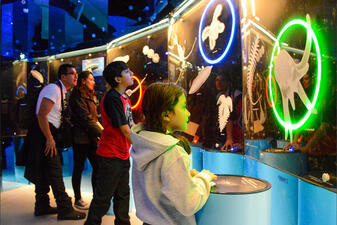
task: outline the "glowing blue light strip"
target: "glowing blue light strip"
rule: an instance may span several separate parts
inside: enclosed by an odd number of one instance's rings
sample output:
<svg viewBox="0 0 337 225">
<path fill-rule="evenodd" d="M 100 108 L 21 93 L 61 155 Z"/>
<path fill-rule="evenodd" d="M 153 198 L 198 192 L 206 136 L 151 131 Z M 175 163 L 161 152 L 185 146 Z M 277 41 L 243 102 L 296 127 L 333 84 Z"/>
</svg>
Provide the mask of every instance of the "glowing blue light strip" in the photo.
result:
<svg viewBox="0 0 337 225">
<path fill-rule="evenodd" d="M 25 87 L 21 85 L 17 87 L 19 88 L 16 89 L 16 95 L 18 95 L 20 89 L 22 89 L 26 95 L 27 93 L 27 91 Z"/>
<path fill-rule="evenodd" d="M 231 33 L 230 38 L 225 50 L 220 57 L 219 57 L 215 59 L 209 59 L 205 54 L 202 44 L 202 40 L 201 36 L 203 24 L 205 17 L 209 8 L 212 4 L 215 1 L 213 0 L 209 2 L 204 11 L 201 18 L 199 27 L 198 40 L 199 50 L 203 58 L 207 63 L 212 64 L 216 64 L 222 60 L 223 60 L 226 55 L 228 52 L 232 44 L 234 36 L 236 23 L 236 16 L 232 2 L 230 0 L 226 0 L 226 1 L 229 6 L 231 12 L 232 22 Z"/>
</svg>

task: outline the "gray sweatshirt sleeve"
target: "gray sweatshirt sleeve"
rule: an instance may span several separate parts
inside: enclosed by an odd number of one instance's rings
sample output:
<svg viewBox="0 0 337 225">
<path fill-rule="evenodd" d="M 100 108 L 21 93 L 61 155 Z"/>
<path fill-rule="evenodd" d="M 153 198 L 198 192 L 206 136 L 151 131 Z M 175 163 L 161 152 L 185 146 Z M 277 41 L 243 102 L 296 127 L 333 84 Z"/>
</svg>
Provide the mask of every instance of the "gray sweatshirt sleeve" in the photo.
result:
<svg viewBox="0 0 337 225">
<path fill-rule="evenodd" d="M 177 146 L 172 153 L 170 162 L 163 166 L 161 173 L 162 177 L 162 192 L 172 203 L 179 212 L 185 216 L 190 216 L 194 215 L 197 211 L 201 209 L 206 202 L 209 196 L 210 190 L 210 182 L 211 180 L 208 174 L 202 172 L 195 176 L 191 177 L 188 167 L 189 163 L 189 158 L 184 150 Z"/>
</svg>

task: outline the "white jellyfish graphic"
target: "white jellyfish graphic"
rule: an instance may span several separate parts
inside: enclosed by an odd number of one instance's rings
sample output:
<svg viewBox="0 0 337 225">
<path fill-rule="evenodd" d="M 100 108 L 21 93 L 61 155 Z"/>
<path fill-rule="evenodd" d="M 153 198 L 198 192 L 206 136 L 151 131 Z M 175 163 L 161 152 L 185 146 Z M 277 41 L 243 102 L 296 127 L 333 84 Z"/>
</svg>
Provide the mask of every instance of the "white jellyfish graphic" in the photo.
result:
<svg viewBox="0 0 337 225">
<path fill-rule="evenodd" d="M 228 121 L 230 114 L 233 110 L 233 105 L 231 97 L 227 96 L 227 98 L 223 93 L 219 98 L 217 102 L 218 108 L 218 114 L 219 128 L 220 132 L 224 129 Z"/>
<path fill-rule="evenodd" d="M 206 67 L 199 71 L 197 76 L 194 79 L 190 88 L 189 93 L 189 94 L 193 94 L 197 92 L 200 88 L 206 81 L 210 75 L 212 70 L 213 66 L 206 66 Z"/>
<path fill-rule="evenodd" d="M 303 56 L 300 62 L 296 63 L 294 59 L 291 57 L 287 51 L 283 49 L 279 50 L 278 54 L 275 58 L 274 63 L 275 67 L 274 71 L 276 80 L 280 89 L 282 100 L 284 119 L 286 121 L 290 121 L 289 104 L 289 100 L 293 109 L 295 110 L 294 94 L 297 93 L 304 104 L 310 112 L 313 108 L 313 107 L 306 94 L 302 85 L 300 81 L 302 77 L 306 74 L 309 68 L 308 60 L 310 55 L 311 45 L 311 41 L 312 37 L 310 35 L 309 30 L 307 30 L 307 35 L 305 48 Z M 306 17 L 308 25 L 310 25 L 310 18 L 308 14 Z M 286 127 L 285 135 L 287 139 L 288 131 Z"/>
<path fill-rule="evenodd" d="M 202 33 L 202 39 L 203 43 L 208 37 L 209 41 L 210 50 L 214 50 L 216 44 L 216 40 L 217 40 L 220 33 L 224 32 L 225 26 L 218 18 L 221 14 L 222 10 L 222 5 L 220 4 L 218 5 L 217 5 L 213 15 L 213 17 L 212 21 L 210 25 L 205 27 Z"/>
</svg>

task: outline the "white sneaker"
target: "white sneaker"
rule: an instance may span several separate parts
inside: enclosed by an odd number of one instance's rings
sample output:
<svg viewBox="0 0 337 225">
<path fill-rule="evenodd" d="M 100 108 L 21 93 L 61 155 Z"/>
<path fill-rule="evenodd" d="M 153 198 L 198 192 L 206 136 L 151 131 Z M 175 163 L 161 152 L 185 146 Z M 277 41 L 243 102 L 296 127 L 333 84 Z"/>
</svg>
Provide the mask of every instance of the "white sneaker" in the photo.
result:
<svg viewBox="0 0 337 225">
<path fill-rule="evenodd" d="M 75 202 L 74 207 L 78 209 L 85 210 L 89 209 L 89 205 L 86 203 L 81 199 L 80 199 L 76 201 Z"/>
</svg>

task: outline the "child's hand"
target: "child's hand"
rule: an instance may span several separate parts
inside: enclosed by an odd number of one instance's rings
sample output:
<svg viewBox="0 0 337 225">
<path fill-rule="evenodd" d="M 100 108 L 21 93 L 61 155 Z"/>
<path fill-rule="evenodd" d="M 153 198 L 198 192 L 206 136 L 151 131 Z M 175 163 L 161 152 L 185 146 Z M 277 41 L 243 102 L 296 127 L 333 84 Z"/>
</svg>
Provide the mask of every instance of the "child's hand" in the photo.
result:
<svg viewBox="0 0 337 225">
<path fill-rule="evenodd" d="M 191 170 L 190 171 L 190 175 L 193 177 L 199 173 L 197 170 L 193 169 Z"/>
<path fill-rule="evenodd" d="M 209 175 L 211 179 L 211 181 L 218 179 L 217 178 L 217 176 L 211 172 L 207 170 L 203 170 L 201 171 Z"/>
</svg>

